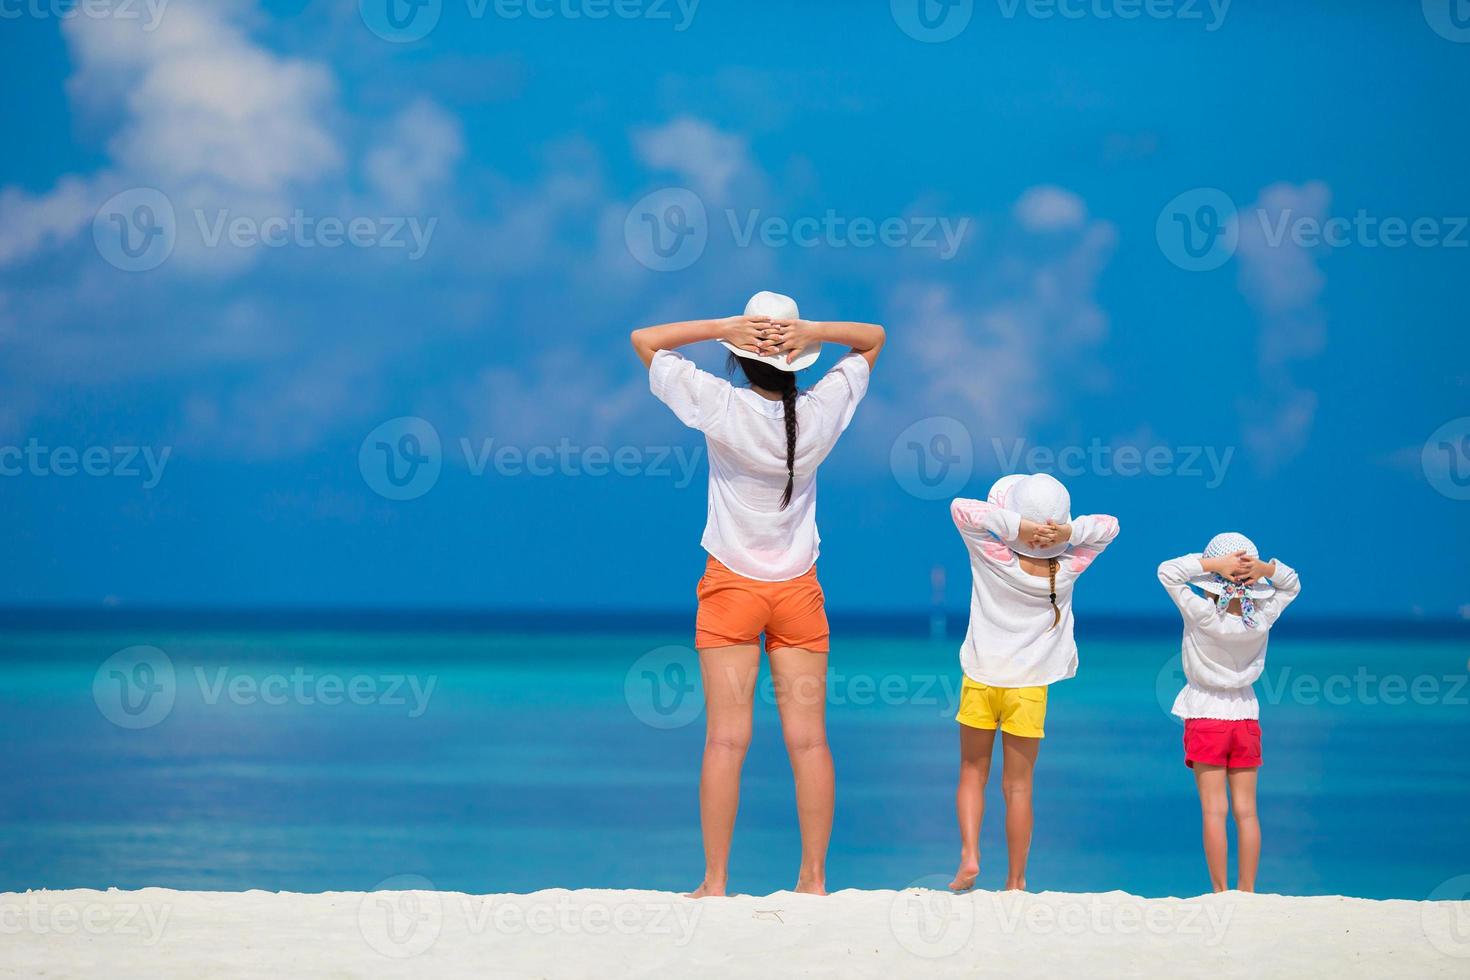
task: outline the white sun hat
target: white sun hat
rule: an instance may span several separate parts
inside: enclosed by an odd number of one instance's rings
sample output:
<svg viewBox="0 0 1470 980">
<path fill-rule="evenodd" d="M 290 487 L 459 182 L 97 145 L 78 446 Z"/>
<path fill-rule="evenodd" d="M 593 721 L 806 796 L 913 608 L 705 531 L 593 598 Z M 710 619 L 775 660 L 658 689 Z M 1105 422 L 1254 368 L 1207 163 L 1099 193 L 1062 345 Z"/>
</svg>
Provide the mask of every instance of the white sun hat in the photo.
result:
<svg viewBox="0 0 1470 980">
<path fill-rule="evenodd" d="M 1223 557 L 1243 551 L 1252 559 L 1259 559 L 1259 553 L 1256 546 L 1249 538 L 1237 532 L 1223 532 L 1213 537 L 1203 552 L 1196 556 L 1202 560 Z M 1215 575 L 1208 572 L 1190 579 L 1192 584 L 1213 595 L 1219 595 L 1224 589 Z M 1276 591 L 1268 579 L 1261 579 L 1247 588 L 1245 593 L 1255 600 L 1270 597 Z"/>
<path fill-rule="evenodd" d="M 1061 482 L 1048 474 L 1013 474 L 1001 478 L 992 487 L 988 495 L 988 502 L 1016 513 L 1026 519 L 1039 523 L 1054 521 L 1059 525 L 1072 523 L 1069 492 Z M 1006 541 L 1007 546 L 1017 553 L 1034 558 L 1051 558 L 1061 556 L 1069 547 L 1068 543 L 1060 542 L 1044 549 L 1038 549 L 1023 541 Z"/>
<path fill-rule="evenodd" d="M 768 291 L 761 291 L 752 296 L 746 304 L 744 312 L 746 316 L 765 316 L 773 319 L 790 320 L 800 319 L 797 302 L 791 297 Z M 820 357 L 821 343 L 816 342 L 803 349 L 795 360 L 788 360 L 787 354 L 769 355 L 759 355 L 722 340 L 721 344 L 734 354 L 745 359 L 761 361 L 783 371 L 798 372 L 811 366 Z"/>
</svg>

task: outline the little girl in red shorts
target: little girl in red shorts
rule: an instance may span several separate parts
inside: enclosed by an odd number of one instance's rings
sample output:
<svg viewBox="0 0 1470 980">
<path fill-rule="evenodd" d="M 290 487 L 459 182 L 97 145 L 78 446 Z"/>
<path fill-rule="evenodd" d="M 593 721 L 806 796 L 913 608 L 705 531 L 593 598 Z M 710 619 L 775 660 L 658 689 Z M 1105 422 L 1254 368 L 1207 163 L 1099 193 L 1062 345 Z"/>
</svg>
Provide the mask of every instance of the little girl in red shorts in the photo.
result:
<svg viewBox="0 0 1470 980">
<path fill-rule="evenodd" d="M 1234 809 L 1239 851 L 1238 890 L 1253 892 L 1260 851 L 1260 830 L 1256 810 L 1256 772 L 1262 761 L 1258 703 L 1251 685 L 1263 673 L 1269 631 L 1283 610 L 1299 595 L 1299 576 L 1281 561 L 1261 562 L 1254 544 L 1238 532 L 1215 535 L 1203 552 L 1166 561 L 1159 566 L 1158 577 L 1181 612 L 1184 622 L 1182 661 L 1187 683 L 1174 702 L 1173 713 L 1184 719 L 1185 764 L 1194 770 L 1202 810 L 1204 851 L 1214 892 L 1226 891 L 1228 846 L 1225 823 L 1227 807 Z M 1200 588 L 1209 598 L 1197 594 L 1190 586 Z"/>
</svg>

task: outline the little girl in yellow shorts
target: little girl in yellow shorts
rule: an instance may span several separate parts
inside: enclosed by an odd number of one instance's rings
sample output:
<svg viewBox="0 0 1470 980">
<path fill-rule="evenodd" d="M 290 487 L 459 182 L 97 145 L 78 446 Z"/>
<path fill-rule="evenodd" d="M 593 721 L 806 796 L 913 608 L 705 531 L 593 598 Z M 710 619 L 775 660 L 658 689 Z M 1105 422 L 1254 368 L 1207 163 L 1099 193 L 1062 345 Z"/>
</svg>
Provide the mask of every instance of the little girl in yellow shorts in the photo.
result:
<svg viewBox="0 0 1470 980">
<path fill-rule="evenodd" d="M 992 487 L 986 501 L 957 498 L 950 510 L 969 552 L 973 579 L 970 620 L 960 659 L 964 672 L 959 712 L 961 764 L 956 803 L 962 846 L 959 869 L 950 887 L 958 892 L 973 887 L 979 872 L 979 835 L 996 730 L 1003 732 L 1003 783 L 1009 860 L 1006 889 L 1026 889 L 1025 870 L 1032 832 L 1032 775 L 1044 729 L 1048 684 L 1075 676 L 1078 662 L 1071 598 L 1075 580 L 1119 533 L 1118 520 L 1104 515 L 1071 518 L 1067 488 L 1047 474 L 1005 476 Z"/>
</svg>

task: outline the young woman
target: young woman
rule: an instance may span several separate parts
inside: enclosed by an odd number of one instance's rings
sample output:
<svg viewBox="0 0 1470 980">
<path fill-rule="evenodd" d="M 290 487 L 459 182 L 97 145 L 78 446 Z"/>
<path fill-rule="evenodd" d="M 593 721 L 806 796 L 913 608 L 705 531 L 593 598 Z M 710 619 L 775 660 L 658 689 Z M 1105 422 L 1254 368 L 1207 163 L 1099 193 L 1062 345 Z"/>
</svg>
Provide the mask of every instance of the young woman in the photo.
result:
<svg viewBox="0 0 1470 980">
<path fill-rule="evenodd" d="M 954 499 L 950 511 L 970 554 L 973 580 L 970 622 L 960 657 L 964 674 L 959 712 L 961 763 L 956 802 L 962 849 L 959 868 L 950 888 L 961 892 L 974 886 L 979 872 L 979 836 L 996 730 L 1003 732 L 1003 783 L 1009 863 L 1006 888 L 1023 890 L 1033 825 L 1032 777 L 1044 729 L 1049 684 L 1075 676 L 1078 663 L 1071 598 L 1077 578 L 1119 533 L 1118 521 L 1106 515 L 1071 517 L 1067 488 L 1048 474 L 1006 476 L 993 485 L 986 501 Z"/>
<path fill-rule="evenodd" d="M 1213 891 L 1226 890 L 1228 846 L 1225 822 L 1227 810 L 1233 808 L 1238 840 L 1238 890 L 1254 892 L 1261 842 L 1256 806 L 1257 773 L 1262 760 L 1258 704 L 1252 686 L 1264 670 L 1269 632 L 1281 613 L 1300 593 L 1297 573 L 1280 561 L 1261 562 L 1255 544 L 1238 532 L 1215 535 L 1203 552 L 1165 561 L 1159 566 L 1158 577 L 1184 617 L 1181 657 L 1187 682 L 1173 705 L 1173 713 L 1184 720 L 1185 764 L 1194 770 L 1202 811 L 1203 844 Z M 1209 599 L 1194 593 L 1191 584 L 1209 594 Z"/>
<path fill-rule="evenodd" d="M 699 586 L 695 645 L 699 652 L 706 703 L 707 735 L 699 789 L 706 867 L 695 897 L 726 895 L 730 844 L 738 807 L 741 768 L 750 739 L 761 639 L 764 633 L 786 745 L 794 773 L 803 854 L 795 890 L 825 895 L 825 861 L 832 823 L 834 776 L 825 730 L 826 665 L 829 640 L 823 594 L 816 573 L 819 539 L 815 518 L 817 470 L 851 420 L 884 340 L 884 329 L 873 324 L 801 321 L 795 301 L 766 291 L 751 298 L 743 316 L 651 326 L 632 332 L 632 344 L 649 371 L 651 391 L 686 425 L 705 433 L 709 457 L 708 517 L 701 544 L 709 556 Z M 722 341 L 750 385 L 743 389 L 701 370 L 674 349 L 707 339 Z M 795 372 L 815 362 L 824 341 L 852 348 L 808 392 L 799 392 Z"/>
</svg>

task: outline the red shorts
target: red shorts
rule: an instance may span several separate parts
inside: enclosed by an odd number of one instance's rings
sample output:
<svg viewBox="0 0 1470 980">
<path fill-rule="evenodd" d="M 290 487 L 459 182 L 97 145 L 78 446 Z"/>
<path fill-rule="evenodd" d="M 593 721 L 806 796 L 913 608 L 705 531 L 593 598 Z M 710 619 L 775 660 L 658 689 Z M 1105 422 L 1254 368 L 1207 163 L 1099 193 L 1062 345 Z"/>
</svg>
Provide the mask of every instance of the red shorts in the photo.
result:
<svg viewBox="0 0 1470 980">
<path fill-rule="evenodd" d="M 1185 764 L 1191 768 L 1197 763 L 1234 769 L 1259 767 L 1262 763 L 1262 738 L 1259 722 L 1252 720 L 1187 719 L 1184 730 Z"/>
<path fill-rule="evenodd" d="M 765 634 L 767 651 L 790 647 L 825 653 L 829 651 L 829 632 L 822 589 L 817 579 L 815 566 L 797 578 L 780 582 L 768 582 L 744 578 L 711 556 L 697 589 L 698 601 L 695 646 L 700 650 L 755 643 Z"/>
</svg>

